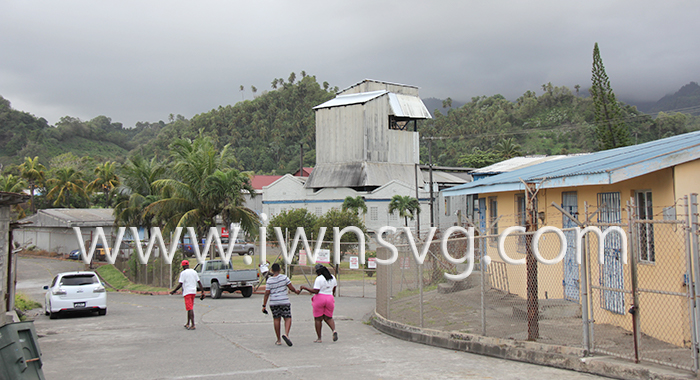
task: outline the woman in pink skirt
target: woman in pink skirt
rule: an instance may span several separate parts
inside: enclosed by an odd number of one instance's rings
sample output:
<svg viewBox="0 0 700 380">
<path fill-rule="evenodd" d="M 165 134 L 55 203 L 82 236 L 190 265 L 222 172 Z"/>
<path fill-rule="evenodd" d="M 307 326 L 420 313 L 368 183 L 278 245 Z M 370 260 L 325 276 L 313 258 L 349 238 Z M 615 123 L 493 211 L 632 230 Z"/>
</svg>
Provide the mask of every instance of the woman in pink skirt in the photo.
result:
<svg viewBox="0 0 700 380">
<path fill-rule="evenodd" d="M 312 298 L 313 313 L 317 338 L 314 343 L 322 343 L 322 323 L 324 320 L 331 329 L 333 333 L 333 341 L 338 341 L 338 335 L 335 329 L 335 323 L 333 319 L 334 303 L 334 297 L 337 285 L 336 279 L 331 274 L 327 267 L 317 263 L 315 269 L 318 276 L 315 281 L 313 289 L 305 286 L 300 286 L 300 291 L 306 290 L 315 295 Z"/>
</svg>

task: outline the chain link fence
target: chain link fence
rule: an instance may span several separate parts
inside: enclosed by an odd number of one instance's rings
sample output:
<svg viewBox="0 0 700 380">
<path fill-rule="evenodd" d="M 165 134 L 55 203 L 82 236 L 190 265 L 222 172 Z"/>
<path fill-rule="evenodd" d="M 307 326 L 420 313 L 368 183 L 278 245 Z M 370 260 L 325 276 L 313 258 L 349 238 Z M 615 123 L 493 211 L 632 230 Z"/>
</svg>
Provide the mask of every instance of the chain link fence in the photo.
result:
<svg viewBox="0 0 700 380">
<path fill-rule="evenodd" d="M 474 238 L 474 272 L 464 280 L 452 281 L 445 278 L 444 273 L 457 274 L 467 269 L 467 264 L 453 264 L 441 253 L 439 233 L 429 244 L 423 266 L 418 264 L 412 247 L 402 234 L 392 241 L 399 254 L 394 265 L 379 265 L 376 313 L 390 320 L 416 327 L 474 334 L 511 340 L 532 341 L 548 344 L 581 348 L 590 354 L 611 355 L 635 361 L 645 361 L 697 372 L 697 298 L 695 281 L 698 275 L 698 241 L 697 202 L 691 201 L 690 211 L 677 215 L 668 210 L 683 210 L 682 204 L 665 207 L 649 207 L 644 210 L 634 203 L 586 207 L 583 215 L 576 215 L 579 228 L 598 227 L 603 233 L 614 226 L 621 229 L 627 240 L 618 232 L 607 232 L 601 245 L 595 233 L 588 233 L 583 237 L 580 249 L 582 261 L 580 266 L 576 253 L 576 229 L 566 223 L 560 230 L 568 243 L 563 247 L 556 232 L 546 232 L 537 238 L 539 255 L 553 263 L 545 264 L 535 259 L 532 243 L 536 231 L 509 233 L 501 242 L 506 259 L 499 256 L 499 238 L 506 226 L 517 226 L 523 215 L 501 215 L 496 221 L 501 229 L 486 228 Z M 453 235 L 448 240 L 448 252 L 455 258 L 464 257 L 470 239 Z M 566 221 L 560 207 L 550 206 L 537 217 L 549 220 L 556 216 Z M 387 248 L 376 251 L 378 258 L 388 259 L 392 254 Z M 423 252 L 424 243 L 418 240 L 415 244 L 418 255 Z M 482 267 L 485 255 L 492 260 Z M 507 259 L 518 260 L 518 264 L 508 263 Z M 628 249 L 625 262 L 623 245 Z"/>
</svg>

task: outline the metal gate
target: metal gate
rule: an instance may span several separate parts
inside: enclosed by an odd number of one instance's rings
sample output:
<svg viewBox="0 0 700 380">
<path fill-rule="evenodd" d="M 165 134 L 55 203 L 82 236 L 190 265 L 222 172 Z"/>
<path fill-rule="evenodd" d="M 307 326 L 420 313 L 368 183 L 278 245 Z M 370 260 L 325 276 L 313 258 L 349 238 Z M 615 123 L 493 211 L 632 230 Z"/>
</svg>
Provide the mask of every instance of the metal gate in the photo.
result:
<svg viewBox="0 0 700 380">
<path fill-rule="evenodd" d="M 601 307 L 607 310 L 620 314 L 625 314 L 624 285 L 624 279 L 623 268 L 621 258 L 621 239 L 618 234 L 608 235 L 604 243 L 604 261 L 600 270 L 599 285 L 603 288 L 601 303 Z M 602 224 L 603 230 L 607 229 L 611 225 L 620 224 L 622 220 L 621 215 L 620 192 L 598 193 L 598 222 Z"/>
<path fill-rule="evenodd" d="M 567 245 L 563 268 L 564 274 L 563 278 L 564 298 L 573 301 L 578 301 L 580 297 L 579 266 L 576 261 L 576 234 L 572 229 L 578 225 L 575 222 L 567 217 L 563 217 L 563 223 L 564 233 L 567 241 Z M 578 205 L 577 192 L 562 192 L 562 208 L 572 216 L 578 219 Z"/>
</svg>

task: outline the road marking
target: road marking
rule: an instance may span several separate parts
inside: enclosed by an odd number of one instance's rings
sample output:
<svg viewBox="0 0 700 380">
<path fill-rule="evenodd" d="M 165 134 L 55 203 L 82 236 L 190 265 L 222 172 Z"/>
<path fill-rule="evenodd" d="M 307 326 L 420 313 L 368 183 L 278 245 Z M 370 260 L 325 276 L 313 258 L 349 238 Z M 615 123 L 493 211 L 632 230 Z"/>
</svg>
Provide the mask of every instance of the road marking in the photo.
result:
<svg viewBox="0 0 700 380">
<path fill-rule="evenodd" d="M 316 365 L 307 365 L 305 366 L 283 367 L 264 369 L 254 370 L 238 371 L 228 372 L 213 374 L 191 375 L 186 376 L 170 377 L 167 379 L 195 379 L 199 378 L 220 377 L 237 375 L 250 374 L 255 374 L 275 372 L 282 372 L 294 369 L 319 368 L 322 366 Z"/>
</svg>

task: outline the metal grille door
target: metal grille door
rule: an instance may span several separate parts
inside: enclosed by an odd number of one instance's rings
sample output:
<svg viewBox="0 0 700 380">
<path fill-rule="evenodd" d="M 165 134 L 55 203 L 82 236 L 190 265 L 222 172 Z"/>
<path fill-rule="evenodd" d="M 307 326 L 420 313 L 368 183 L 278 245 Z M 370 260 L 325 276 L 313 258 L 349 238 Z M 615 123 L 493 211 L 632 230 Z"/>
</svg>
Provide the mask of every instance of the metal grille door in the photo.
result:
<svg viewBox="0 0 700 380">
<path fill-rule="evenodd" d="M 563 222 L 564 233 L 567 241 L 566 255 L 564 258 L 564 277 L 563 282 L 565 299 L 576 301 L 580 300 L 579 266 L 576 261 L 575 249 L 577 243 L 575 239 L 576 235 L 572 229 L 578 225 L 574 222 L 564 215 Z M 578 219 L 578 207 L 577 192 L 562 192 L 562 208 L 574 217 Z"/>
<path fill-rule="evenodd" d="M 607 236 L 604 243 L 604 261 L 601 268 L 599 281 L 603 289 L 601 303 L 601 307 L 619 314 L 625 314 L 624 291 L 624 281 L 623 268 L 621 260 L 621 237 L 614 233 Z M 598 193 L 598 222 L 605 224 L 621 224 L 621 213 L 620 192 Z M 609 226 L 605 226 L 601 229 L 605 230 Z"/>
</svg>

